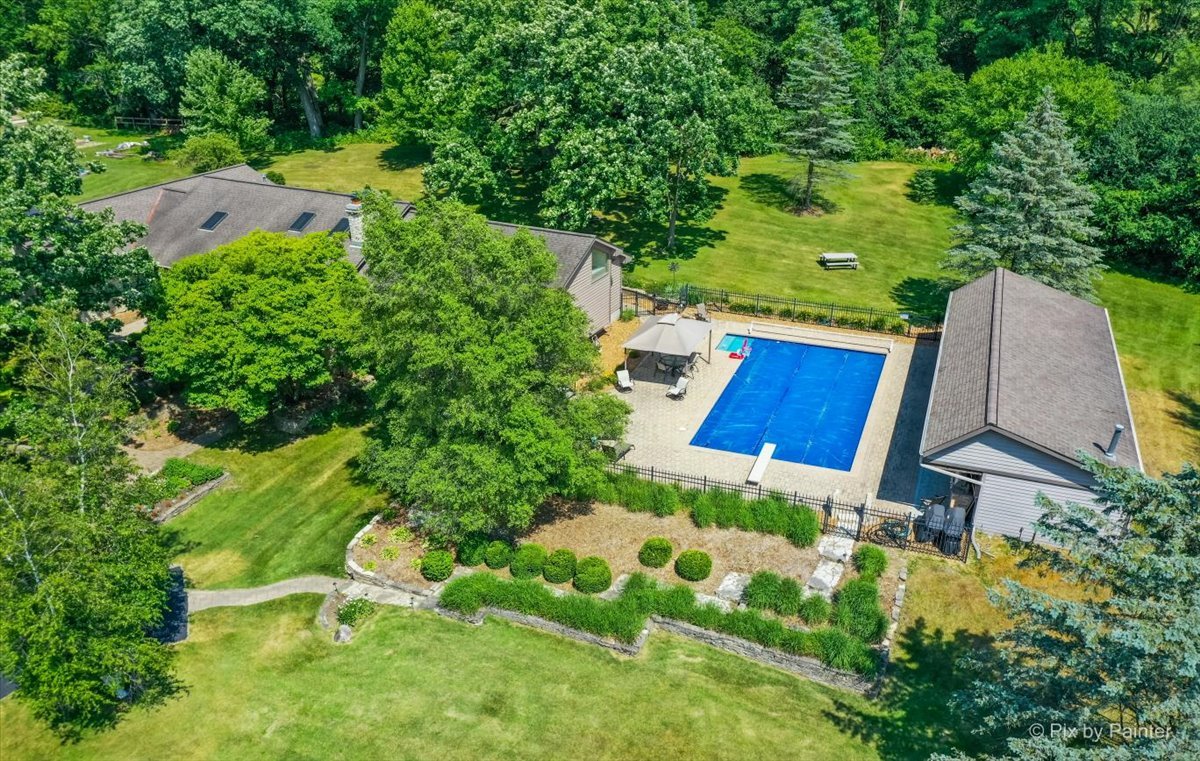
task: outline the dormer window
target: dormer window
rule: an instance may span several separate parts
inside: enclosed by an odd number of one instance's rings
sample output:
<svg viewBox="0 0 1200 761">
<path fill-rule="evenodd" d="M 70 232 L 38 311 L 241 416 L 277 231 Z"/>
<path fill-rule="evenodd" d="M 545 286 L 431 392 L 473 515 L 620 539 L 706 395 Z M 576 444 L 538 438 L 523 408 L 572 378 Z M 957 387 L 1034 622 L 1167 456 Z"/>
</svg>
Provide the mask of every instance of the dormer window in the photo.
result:
<svg viewBox="0 0 1200 761">
<path fill-rule="evenodd" d="M 217 211 L 212 214 L 200 225 L 199 229 L 205 231 L 212 231 L 216 229 L 228 215 L 228 213 L 224 211 Z"/>
<path fill-rule="evenodd" d="M 599 279 L 607 274 L 608 268 L 608 256 L 603 250 L 593 250 L 591 254 L 591 269 L 593 281 Z"/>
<path fill-rule="evenodd" d="M 302 212 L 295 220 L 288 229 L 289 232 L 301 232 L 305 229 L 315 216 L 315 213 L 309 212 Z"/>
</svg>

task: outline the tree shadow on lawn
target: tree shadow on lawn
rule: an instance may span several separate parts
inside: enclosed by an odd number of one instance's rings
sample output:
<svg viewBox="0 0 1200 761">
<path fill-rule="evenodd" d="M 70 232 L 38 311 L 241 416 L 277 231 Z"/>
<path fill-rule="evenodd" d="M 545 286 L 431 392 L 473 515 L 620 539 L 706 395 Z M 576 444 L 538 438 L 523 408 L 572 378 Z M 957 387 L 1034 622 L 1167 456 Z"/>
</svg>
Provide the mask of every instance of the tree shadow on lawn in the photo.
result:
<svg viewBox="0 0 1200 761">
<path fill-rule="evenodd" d="M 950 278 L 906 277 L 890 289 L 890 297 L 902 307 L 902 311 L 908 311 L 920 316 L 940 321 L 944 317 L 948 295 L 959 284 Z"/>
<path fill-rule="evenodd" d="M 431 148 L 426 145 L 412 144 L 410 145 L 396 145 L 381 151 L 378 156 L 378 165 L 380 169 L 391 171 L 401 171 L 416 168 L 428 163 L 431 159 Z"/>
<path fill-rule="evenodd" d="M 902 650 L 906 656 L 903 661 L 894 658 L 877 703 L 881 711 L 877 713 L 865 713 L 856 705 L 835 698 L 835 710 L 826 712 L 826 718 L 844 732 L 874 746 L 885 759 L 925 759 L 935 753 L 948 753 L 956 749 L 971 753 L 983 749 L 985 741 L 971 733 L 974 717 L 962 716 L 951 704 L 952 694 L 968 687 L 972 678 L 961 667 L 960 661 L 968 652 L 976 656 L 991 653 L 994 643 L 990 636 L 971 633 L 961 629 L 951 634 L 939 628 L 931 630 L 923 616 L 898 635 L 892 651 Z"/>
<path fill-rule="evenodd" d="M 705 221 L 681 219 L 677 222 L 675 233 L 675 247 L 673 252 L 666 250 L 668 223 L 664 221 L 653 221 L 639 218 L 640 200 L 626 196 L 615 203 L 605 216 L 595 218 L 596 233 L 628 251 L 634 256 L 632 267 L 645 266 L 651 262 L 674 259 L 686 260 L 692 259 L 703 249 L 713 247 L 727 237 L 725 231 L 710 228 Z M 713 210 L 720 209 L 729 191 L 722 188 L 710 185 L 708 191 Z"/>
<path fill-rule="evenodd" d="M 915 203 L 954 207 L 956 199 L 968 189 L 969 177 L 953 168 L 923 167 L 916 171 L 907 184 L 908 191 L 906 197 Z M 919 182 L 917 178 L 926 176 L 931 178 L 932 197 L 926 197 L 916 188 Z"/>
<path fill-rule="evenodd" d="M 792 192 L 789 180 L 775 174 L 765 173 L 753 173 L 739 178 L 739 186 L 755 203 L 777 209 L 796 216 L 810 216 L 803 212 L 798 212 L 796 199 Z M 835 213 L 841 209 L 836 203 L 821 193 L 818 188 L 814 188 L 813 197 L 813 205 L 822 215 Z"/>
<path fill-rule="evenodd" d="M 1165 391 L 1167 395 L 1178 407 L 1168 411 L 1169 416 L 1179 423 L 1195 432 L 1200 431 L 1200 399 L 1182 390 L 1173 389 Z"/>
</svg>

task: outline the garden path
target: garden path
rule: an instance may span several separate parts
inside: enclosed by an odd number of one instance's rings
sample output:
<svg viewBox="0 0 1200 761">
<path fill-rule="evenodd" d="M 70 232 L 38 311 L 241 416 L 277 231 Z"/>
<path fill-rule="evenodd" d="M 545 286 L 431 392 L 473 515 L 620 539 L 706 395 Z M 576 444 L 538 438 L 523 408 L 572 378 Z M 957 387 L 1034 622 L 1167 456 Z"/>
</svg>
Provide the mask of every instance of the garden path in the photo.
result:
<svg viewBox="0 0 1200 761">
<path fill-rule="evenodd" d="M 195 612 L 215 607 L 244 606 L 253 605 L 294 594 L 312 593 L 327 594 L 338 591 L 348 598 L 364 597 L 377 603 L 405 607 L 415 607 L 422 598 L 416 595 L 387 587 L 370 584 L 345 578 L 337 578 L 325 576 L 305 576 L 285 580 L 264 586 L 244 589 L 212 590 L 188 589 L 188 612 Z"/>
</svg>

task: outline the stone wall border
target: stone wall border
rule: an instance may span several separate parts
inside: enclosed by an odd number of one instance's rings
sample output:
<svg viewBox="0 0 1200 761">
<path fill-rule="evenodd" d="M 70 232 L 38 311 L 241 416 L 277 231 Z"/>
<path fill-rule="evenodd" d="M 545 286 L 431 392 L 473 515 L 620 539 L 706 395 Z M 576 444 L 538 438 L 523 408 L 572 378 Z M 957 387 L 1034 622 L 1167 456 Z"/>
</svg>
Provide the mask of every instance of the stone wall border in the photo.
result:
<svg viewBox="0 0 1200 761">
<path fill-rule="evenodd" d="M 221 476 L 194 487 L 190 491 L 185 491 L 179 502 L 172 505 L 160 513 L 152 511 L 152 520 L 156 523 L 162 524 L 180 515 L 188 509 L 198 500 L 222 484 L 230 480 L 232 475 L 225 471 Z"/>
</svg>

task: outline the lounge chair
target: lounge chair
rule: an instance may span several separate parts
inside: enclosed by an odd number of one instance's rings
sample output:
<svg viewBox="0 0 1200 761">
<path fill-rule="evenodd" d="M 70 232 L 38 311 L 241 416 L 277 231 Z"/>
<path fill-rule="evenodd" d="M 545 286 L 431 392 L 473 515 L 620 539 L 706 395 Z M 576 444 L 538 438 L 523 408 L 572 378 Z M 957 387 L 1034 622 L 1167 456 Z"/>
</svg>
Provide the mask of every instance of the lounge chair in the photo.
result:
<svg viewBox="0 0 1200 761">
<path fill-rule="evenodd" d="M 951 509 L 947 515 L 945 529 L 940 546 L 942 552 L 948 555 L 959 555 L 961 544 L 965 528 L 966 513 L 965 509 L 956 507 Z"/>
<path fill-rule="evenodd" d="M 670 398 L 680 400 L 686 395 L 689 379 L 682 375 L 671 388 L 667 390 L 666 395 Z"/>
<path fill-rule="evenodd" d="M 686 362 L 681 371 L 681 375 L 689 378 L 693 377 L 696 369 L 697 363 L 696 357 L 694 355 Z"/>
<path fill-rule="evenodd" d="M 622 392 L 628 392 L 634 390 L 634 384 L 627 369 L 620 369 L 616 371 L 616 388 Z"/>
<path fill-rule="evenodd" d="M 712 321 L 708 313 L 707 308 L 705 303 L 702 302 L 697 304 L 696 308 L 697 310 L 697 318 L 703 321 Z"/>
</svg>

